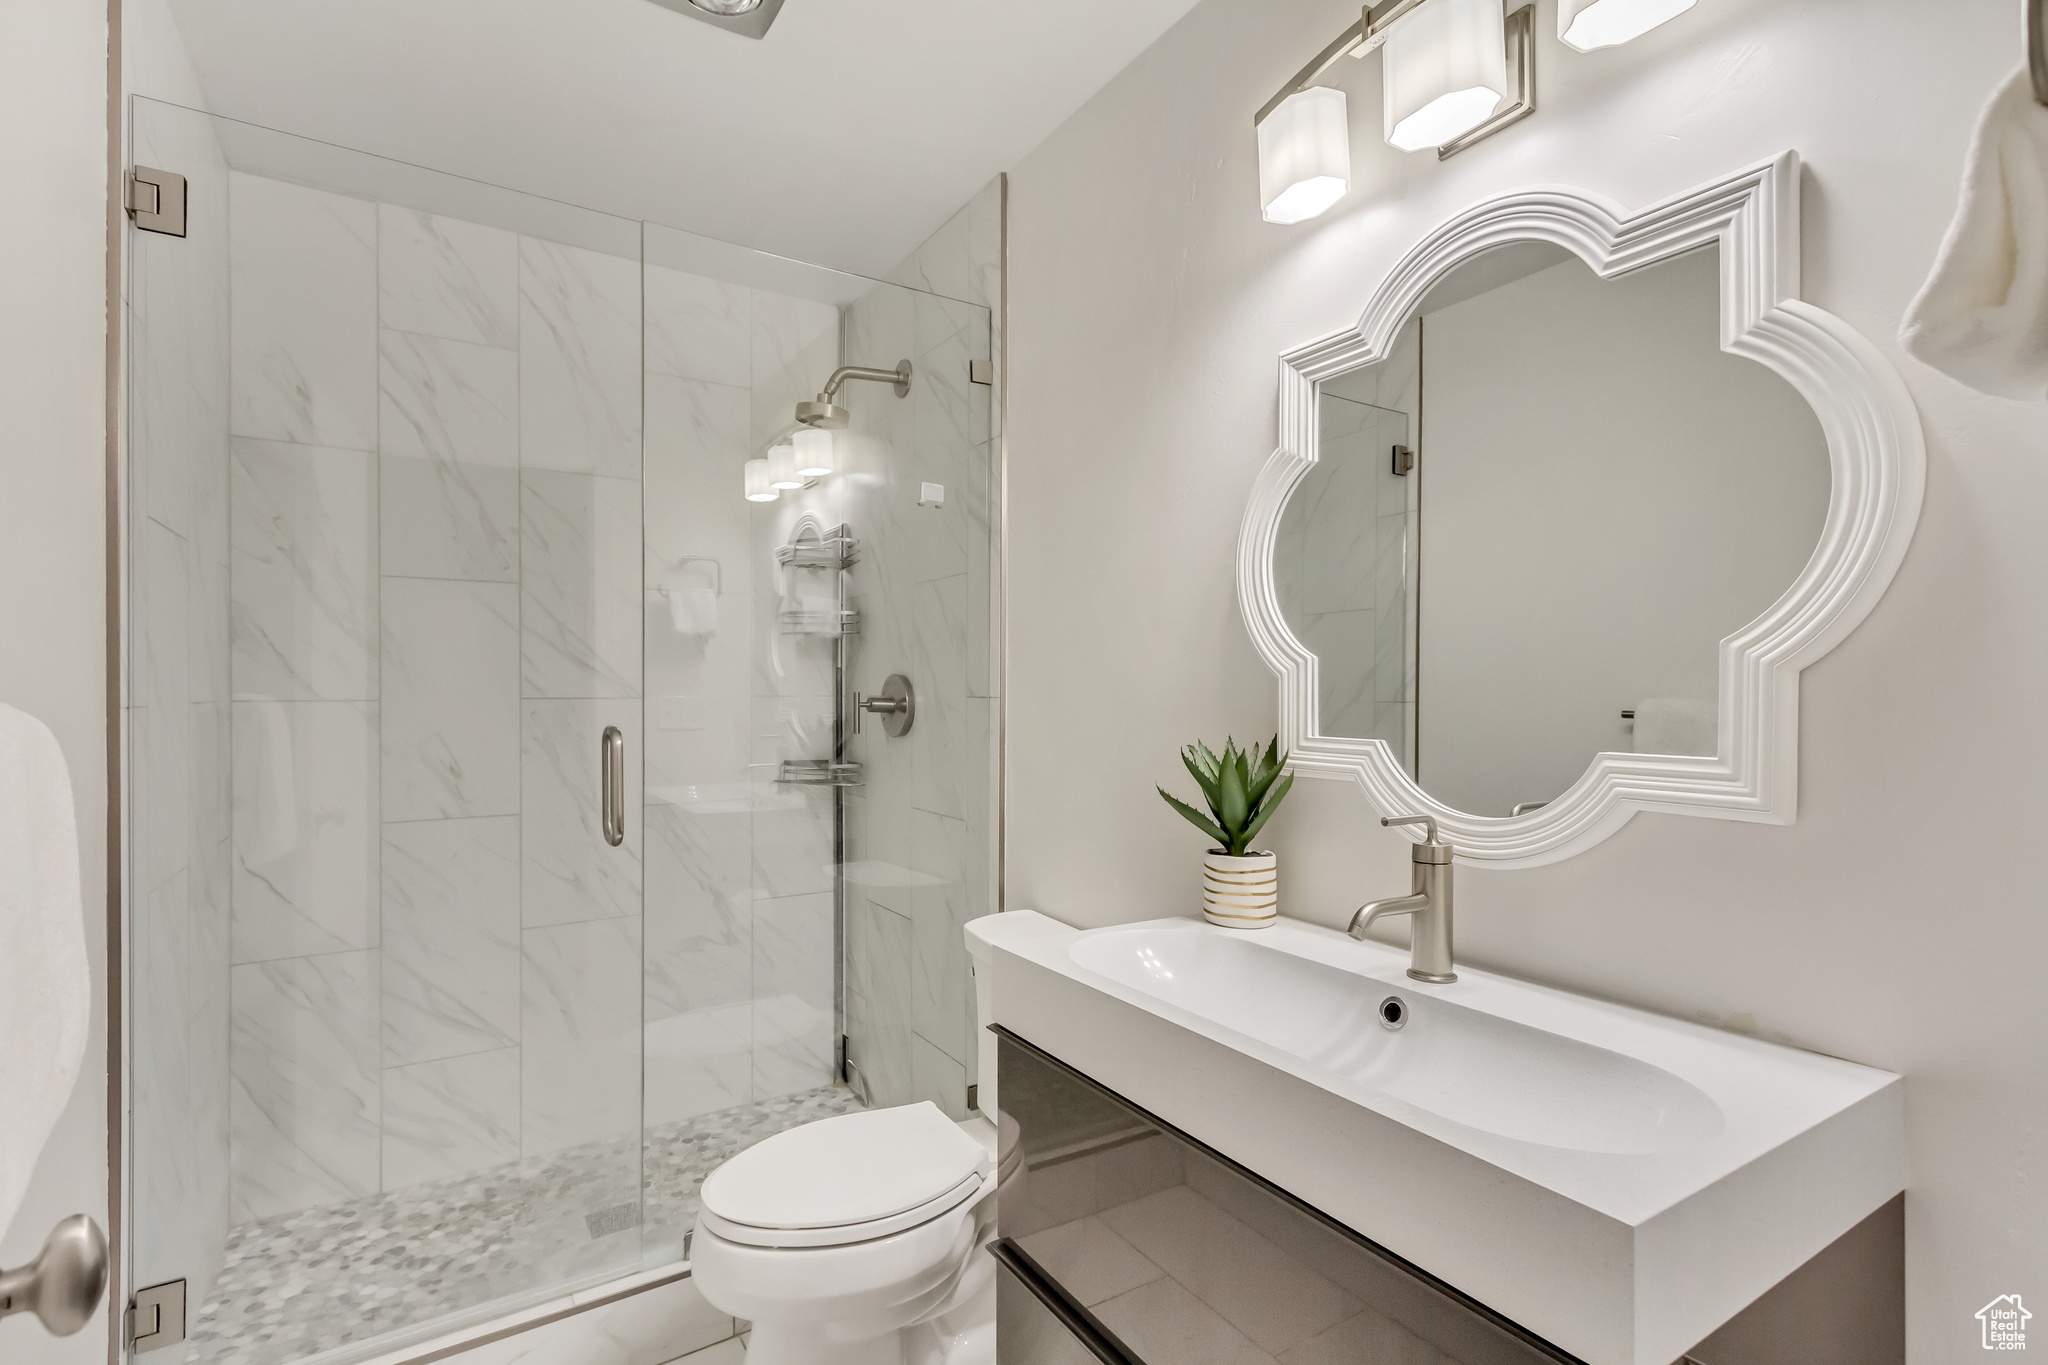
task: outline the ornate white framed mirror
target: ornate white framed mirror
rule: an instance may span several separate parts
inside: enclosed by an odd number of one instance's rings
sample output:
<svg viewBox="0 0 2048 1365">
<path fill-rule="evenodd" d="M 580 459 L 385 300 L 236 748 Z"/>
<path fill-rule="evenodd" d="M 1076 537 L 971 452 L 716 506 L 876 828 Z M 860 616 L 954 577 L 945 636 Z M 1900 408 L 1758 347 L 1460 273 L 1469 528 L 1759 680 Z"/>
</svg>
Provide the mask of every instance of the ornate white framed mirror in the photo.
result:
<svg viewBox="0 0 2048 1365">
<path fill-rule="evenodd" d="M 1642 810 L 1789 824 L 1797 812 L 1799 672 L 1847 636 L 1888 586 L 1918 519 L 1925 444 L 1911 398 L 1883 355 L 1844 322 L 1799 299 L 1799 164 L 1792 153 L 1636 213 L 1574 188 L 1540 188 L 1482 201 L 1436 228 L 1389 273 L 1355 327 L 1282 357 L 1279 446 L 1262 470 L 1245 517 L 1237 560 L 1241 605 L 1257 648 L 1280 677 L 1280 732 L 1299 772 L 1357 780 L 1383 814 L 1431 813 L 1462 860 L 1509 867 L 1554 861 L 1593 845 Z"/>
</svg>

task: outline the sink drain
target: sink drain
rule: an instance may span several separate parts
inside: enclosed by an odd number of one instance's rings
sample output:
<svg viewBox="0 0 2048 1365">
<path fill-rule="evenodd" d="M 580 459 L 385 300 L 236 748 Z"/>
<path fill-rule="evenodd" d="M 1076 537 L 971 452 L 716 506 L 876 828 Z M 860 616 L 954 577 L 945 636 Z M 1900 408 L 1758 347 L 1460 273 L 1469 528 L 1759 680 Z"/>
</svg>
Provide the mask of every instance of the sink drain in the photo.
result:
<svg viewBox="0 0 2048 1365">
<path fill-rule="evenodd" d="M 1398 1030 L 1405 1024 L 1408 1012 L 1404 1002 L 1397 996 L 1389 996 L 1381 1002 L 1378 1008 L 1379 1017 L 1384 1027 L 1390 1030 Z"/>
</svg>

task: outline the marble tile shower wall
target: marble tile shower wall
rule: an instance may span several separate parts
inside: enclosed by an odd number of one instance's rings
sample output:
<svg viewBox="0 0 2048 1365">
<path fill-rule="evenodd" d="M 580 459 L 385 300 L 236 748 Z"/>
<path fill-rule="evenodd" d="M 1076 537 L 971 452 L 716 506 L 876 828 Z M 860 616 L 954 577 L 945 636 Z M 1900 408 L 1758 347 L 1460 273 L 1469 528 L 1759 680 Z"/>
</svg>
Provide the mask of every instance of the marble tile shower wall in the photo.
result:
<svg viewBox="0 0 2048 1365">
<path fill-rule="evenodd" d="M 840 360 L 840 308 L 649 264 L 646 275 L 647 480 L 645 633 L 647 644 L 646 1122 L 652 1128 L 832 1084 L 835 1040 L 834 809 L 830 789 L 777 786 L 781 759 L 831 757 L 835 696 L 832 639 L 780 633 L 782 600 L 833 595 L 831 574 L 779 570 L 773 555 L 804 519 L 822 533 L 845 519 L 839 477 L 765 505 L 741 498 L 742 466 L 791 428 L 794 404 L 817 393 Z"/>
<path fill-rule="evenodd" d="M 847 351 L 854 362 L 886 365 L 910 357 L 920 380 L 902 401 L 877 388 L 856 394 L 848 445 L 862 463 L 848 513 L 863 537 L 863 554 L 851 577 L 863 628 L 852 649 L 850 686 L 871 695 L 891 672 L 908 674 L 917 690 L 918 717 L 909 735 L 890 740 L 872 720 L 849 749 L 866 767 L 866 785 L 849 796 L 846 888 L 848 1028 L 852 1053 L 876 1105 L 931 1100 L 956 1119 L 965 1116 L 975 1063 L 972 980 L 960 926 L 993 908 L 997 704 L 995 515 L 998 492 L 995 390 L 968 382 L 968 361 L 993 353 L 992 321 L 1000 304 L 1001 185 L 995 181 L 890 276 L 919 289 L 877 287 L 848 309 Z M 944 488 L 942 506 L 919 505 L 927 482 Z"/>
<path fill-rule="evenodd" d="M 130 953 L 151 968 L 135 977 L 128 1005 L 133 1041 L 133 1271 L 140 1285 L 187 1276 L 198 1299 L 208 1293 L 228 1235 L 229 933 L 230 860 L 228 575 L 229 375 L 227 163 L 206 115 L 151 104 L 138 108 L 133 129 L 136 162 L 181 168 L 188 177 L 189 238 L 138 233 L 133 240 L 126 319 L 130 334 L 129 543 L 131 657 L 140 661 L 125 699 L 130 768 L 144 777 L 129 793 L 128 873 Z"/>
<path fill-rule="evenodd" d="M 637 734 L 640 713 L 641 283 L 638 261 L 236 172 L 226 196 L 231 245 L 230 562 L 233 854 L 226 972 L 231 1018 L 231 1218 L 245 1222 L 638 1132 L 641 829 L 631 801 L 625 845 L 611 850 L 598 834 L 596 735 L 609 723 Z"/>
</svg>

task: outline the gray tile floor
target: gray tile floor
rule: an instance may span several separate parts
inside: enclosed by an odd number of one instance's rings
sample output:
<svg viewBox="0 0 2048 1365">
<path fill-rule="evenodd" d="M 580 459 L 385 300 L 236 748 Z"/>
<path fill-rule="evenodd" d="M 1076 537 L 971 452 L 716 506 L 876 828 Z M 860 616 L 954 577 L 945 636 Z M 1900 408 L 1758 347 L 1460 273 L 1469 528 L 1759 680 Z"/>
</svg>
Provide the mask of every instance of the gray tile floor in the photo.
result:
<svg viewBox="0 0 2048 1365">
<path fill-rule="evenodd" d="M 849 1090 L 827 1088 L 736 1107 L 646 1132 L 642 1200 L 642 1153 L 629 1141 L 578 1148 L 504 1166 L 459 1180 L 425 1184 L 233 1228 L 213 1292 L 192 1320 L 181 1360 L 209 1365 L 280 1365 L 556 1285 L 680 1260 L 684 1234 L 694 1225 L 702 1179 L 725 1159 L 779 1131 L 861 1107 Z"/>
<path fill-rule="evenodd" d="M 1146 1361 L 1228 1361 L 1233 1365 L 1461 1365 L 1451 1354 L 1368 1305 L 1184 1184 L 1021 1238 L 1021 1245 L 1139 1356 Z"/>
</svg>

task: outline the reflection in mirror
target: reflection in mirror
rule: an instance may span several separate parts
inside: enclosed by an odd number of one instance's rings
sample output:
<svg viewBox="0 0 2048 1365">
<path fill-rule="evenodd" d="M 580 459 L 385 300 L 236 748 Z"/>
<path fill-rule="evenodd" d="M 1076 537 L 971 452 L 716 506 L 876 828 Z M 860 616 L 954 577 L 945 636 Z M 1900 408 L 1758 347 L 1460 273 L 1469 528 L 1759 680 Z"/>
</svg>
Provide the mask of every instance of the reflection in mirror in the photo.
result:
<svg viewBox="0 0 2048 1365">
<path fill-rule="evenodd" d="M 1831 488 L 1827 446 L 1815 414 L 1784 379 L 1758 363 L 1720 351 L 1719 251 L 1710 247 L 1605 281 L 1562 247 L 1522 241 L 1469 258 L 1435 285 L 1382 361 L 1324 380 L 1318 388 L 1317 461 L 1292 492 L 1274 545 L 1276 595 L 1292 632 L 1319 659 L 1317 734 L 1380 740 L 1431 797 L 1465 813 L 1504 817 L 1555 799 L 1603 752 L 1712 755 L 1717 751 L 1718 644 L 1762 615 L 1792 583 L 1816 547 Z"/>
<path fill-rule="evenodd" d="M 1276 584 L 1283 612 L 1296 635 L 1319 660 L 1319 708 L 1323 734 L 1382 739 L 1405 767 L 1413 750 L 1413 650 L 1407 588 L 1413 479 L 1395 471 L 1405 463 L 1418 396 L 1418 325 L 1410 323 L 1385 362 L 1325 382 L 1318 395 L 1318 463 L 1305 474 L 1286 506 L 1276 540 Z"/>
</svg>

